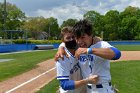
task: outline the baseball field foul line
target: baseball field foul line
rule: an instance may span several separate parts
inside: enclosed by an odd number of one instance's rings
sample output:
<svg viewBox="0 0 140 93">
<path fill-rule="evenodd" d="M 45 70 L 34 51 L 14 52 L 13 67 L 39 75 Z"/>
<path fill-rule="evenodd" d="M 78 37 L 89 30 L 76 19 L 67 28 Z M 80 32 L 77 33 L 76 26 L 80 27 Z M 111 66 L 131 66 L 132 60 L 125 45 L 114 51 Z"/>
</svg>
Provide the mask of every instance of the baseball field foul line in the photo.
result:
<svg viewBox="0 0 140 93">
<path fill-rule="evenodd" d="M 57 67 L 53 67 L 55 68 L 50 69 L 47 71 L 31 79 L 21 84 L 14 88 L 10 89 L 10 90 L 5 92 L 5 93 L 9 93 L 23 86 L 28 83 L 29 83 L 34 80 L 42 76 L 51 71 L 55 69 Z"/>
</svg>

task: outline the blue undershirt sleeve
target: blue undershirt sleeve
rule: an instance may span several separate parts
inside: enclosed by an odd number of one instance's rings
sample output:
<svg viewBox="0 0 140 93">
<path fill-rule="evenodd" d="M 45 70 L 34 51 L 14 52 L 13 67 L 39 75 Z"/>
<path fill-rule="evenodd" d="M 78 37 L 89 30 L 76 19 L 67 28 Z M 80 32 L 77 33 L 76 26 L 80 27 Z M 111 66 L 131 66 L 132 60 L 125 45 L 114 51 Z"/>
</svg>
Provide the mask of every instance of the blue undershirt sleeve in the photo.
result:
<svg viewBox="0 0 140 93">
<path fill-rule="evenodd" d="M 112 60 L 116 60 L 120 58 L 121 57 L 121 53 L 119 49 L 118 51 L 118 49 L 114 47 L 110 47 L 110 49 L 112 49 L 114 51 L 115 55 L 112 59 Z"/>
<path fill-rule="evenodd" d="M 61 85 L 62 89 L 67 90 L 71 90 L 75 89 L 75 85 L 73 80 L 70 80 L 66 79 L 64 80 L 60 80 L 60 87 Z"/>
</svg>

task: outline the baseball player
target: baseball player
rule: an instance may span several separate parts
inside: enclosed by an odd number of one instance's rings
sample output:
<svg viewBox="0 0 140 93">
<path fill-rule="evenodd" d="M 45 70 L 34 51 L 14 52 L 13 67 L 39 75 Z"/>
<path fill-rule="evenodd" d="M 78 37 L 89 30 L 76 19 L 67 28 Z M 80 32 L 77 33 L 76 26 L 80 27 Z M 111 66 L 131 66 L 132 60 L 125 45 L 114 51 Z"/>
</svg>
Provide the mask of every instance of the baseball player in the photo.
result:
<svg viewBox="0 0 140 93">
<path fill-rule="evenodd" d="M 120 58 L 121 54 L 121 52 L 116 48 L 112 46 L 108 43 L 104 41 L 95 42 L 95 37 L 93 37 L 92 32 L 92 25 L 85 20 L 82 20 L 75 24 L 74 28 L 73 26 L 74 35 L 75 33 L 77 43 L 80 48 L 77 49 L 75 55 L 78 59 L 79 57 L 79 64 L 81 68 L 83 77 L 86 78 L 90 76 L 91 75 L 99 75 L 99 79 L 98 84 L 87 84 L 87 93 L 114 93 L 114 90 L 112 90 L 111 80 L 110 69 L 110 65 L 109 60 L 116 60 Z M 63 51 L 63 48 L 60 50 Z M 62 53 L 63 55 L 63 52 Z"/>
<path fill-rule="evenodd" d="M 72 32 L 71 33 L 72 29 L 71 27 L 65 27 L 61 32 L 62 36 L 62 40 L 65 44 L 65 50 L 67 54 L 69 57 L 68 59 L 65 55 L 64 58 L 64 60 L 60 59 L 56 62 L 57 74 L 57 78 L 60 82 L 61 87 L 60 88 L 60 93 L 86 93 L 86 90 L 84 85 L 85 85 L 90 82 L 91 83 L 96 83 L 98 79 L 98 76 L 96 75 L 89 76 L 89 77 L 82 80 L 81 72 L 78 61 L 73 55 L 74 55 L 76 46 L 77 46 L 76 41 L 75 41 L 73 33 Z"/>
<path fill-rule="evenodd" d="M 78 59 L 79 57 L 79 64 L 83 73 L 84 78 L 89 77 L 91 75 L 99 75 L 99 82 L 98 80 L 97 84 L 87 84 L 87 93 L 114 93 L 114 89 L 113 91 L 111 83 L 110 66 L 110 60 L 116 60 L 120 58 L 121 54 L 121 52 L 116 48 L 112 46 L 108 43 L 104 41 L 102 41 L 95 43 L 93 38 L 92 31 L 92 25 L 86 20 L 79 20 L 81 21 L 77 22 L 73 28 L 73 32 L 75 35 L 77 43 L 80 48 L 77 49 L 75 53 L 75 55 Z"/>
</svg>

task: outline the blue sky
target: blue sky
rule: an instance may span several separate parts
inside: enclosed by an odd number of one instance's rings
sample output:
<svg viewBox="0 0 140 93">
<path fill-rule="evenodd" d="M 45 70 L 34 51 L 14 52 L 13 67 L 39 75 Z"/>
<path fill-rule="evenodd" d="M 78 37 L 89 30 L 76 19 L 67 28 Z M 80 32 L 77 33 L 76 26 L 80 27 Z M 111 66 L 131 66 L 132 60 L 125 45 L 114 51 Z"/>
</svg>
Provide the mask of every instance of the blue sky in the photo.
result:
<svg viewBox="0 0 140 93">
<path fill-rule="evenodd" d="M 24 12 L 25 12 L 26 16 L 42 16 L 46 18 L 53 17 L 57 18 L 59 24 L 62 24 L 63 21 L 68 19 L 71 18 L 82 19 L 83 15 L 86 11 L 93 10 L 94 10 L 100 13 L 100 14 L 104 14 L 108 11 L 110 10 L 114 10 L 123 11 L 126 7 L 132 5 L 130 6 L 140 7 L 140 0 L 6 0 L 6 1 L 16 5 L 19 8 Z M 4 0 L 0 0 L 0 2 L 4 2 Z"/>
</svg>

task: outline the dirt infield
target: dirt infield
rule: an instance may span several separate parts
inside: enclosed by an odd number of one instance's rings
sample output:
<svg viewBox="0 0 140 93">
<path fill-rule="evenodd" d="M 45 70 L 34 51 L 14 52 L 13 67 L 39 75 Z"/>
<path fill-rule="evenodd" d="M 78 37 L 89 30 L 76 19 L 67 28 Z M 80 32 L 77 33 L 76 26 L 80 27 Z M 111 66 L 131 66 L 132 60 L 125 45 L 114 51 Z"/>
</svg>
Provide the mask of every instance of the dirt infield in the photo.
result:
<svg viewBox="0 0 140 93">
<path fill-rule="evenodd" d="M 55 78 L 56 73 L 55 69 L 51 69 L 55 67 L 55 61 L 54 63 L 53 59 L 49 60 L 48 60 L 39 64 L 38 63 L 38 68 L 32 70 L 22 74 L 18 76 L 12 78 L 8 80 L 4 81 L 0 83 L 0 93 L 33 93 L 43 86 L 48 83 L 53 79 Z M 49 71 L 48 73 L 44 73 L 45 71 Z"/>
<path fill-rule="evenodd" d="M 121 57 L 119 60 L 115 60 L 117 61 L 121 61 L 134 60 L 140 60 L 140 51 L 121 51 L 122 56 Z"/>
<path fill-rule="evenodd" d="M 55 67 L 55 63 L 53 59 L 49 60 L 48 60 L 39 64 L 38 63 L 38 68 L 32 70 L 15 77 L 12 78 L 2 82 L 0 82 L 0 93 L 33 93 L 39 89 L 43 86 L 48 83 L 55 78 L 56 74 L 55 68 L 53 67 Z M 117 61 L 132 60 L 140 60 L 140 51 L 122 51 L 122 57 Z"/>
</svg>

